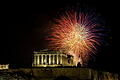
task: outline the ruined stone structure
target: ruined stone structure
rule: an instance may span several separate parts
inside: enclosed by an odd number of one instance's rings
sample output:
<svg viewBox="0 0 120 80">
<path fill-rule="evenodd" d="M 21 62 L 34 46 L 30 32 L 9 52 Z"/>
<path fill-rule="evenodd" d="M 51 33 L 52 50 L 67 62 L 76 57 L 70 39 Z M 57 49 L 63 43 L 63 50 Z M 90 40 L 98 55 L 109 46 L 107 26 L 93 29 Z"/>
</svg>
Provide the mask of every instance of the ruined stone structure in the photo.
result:
<svg viewBox="0 0 120 80">
<path fill-rule="evenodd" d="M 9 64 L 0 64 L 0 70 L 5 69 L 9 69 Z"/>
<path fill-rule="evenodd" d="M 87 68 L 82 68 L 74 66 L 73 61 L 73 57 L 69 55 L 67 55 L 63 53 L 54 51 L 42 50 L 43 51 L 35 52 L 34 51 L 33 59 L 32 68 L 27 68 L 11 69 L 4 69 L 0 70 L 0 80 L 118 80 L 118 74 L 115 74 L 107 72 L 99 71 Z"/>
<path fill-rule="evenodd" d="M 55 51 L 48 51 L 46 48 L 45 50 L 37 51 L 39 52 L 35 51 L 34 52 L 33 61 L 32 66 L 35 67 L 48 67 L 63 66 L 74 66 L 73 61 L 73 56 L 65 54 L 61 52 Z"/>
</svg>

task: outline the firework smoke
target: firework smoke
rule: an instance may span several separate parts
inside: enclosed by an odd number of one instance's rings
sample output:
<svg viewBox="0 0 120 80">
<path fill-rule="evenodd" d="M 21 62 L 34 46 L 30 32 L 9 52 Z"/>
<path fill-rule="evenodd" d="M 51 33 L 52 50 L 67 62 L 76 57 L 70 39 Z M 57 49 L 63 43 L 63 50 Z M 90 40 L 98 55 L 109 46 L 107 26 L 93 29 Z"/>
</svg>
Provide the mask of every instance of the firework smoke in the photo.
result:
<svg viewBox="0 0 120 80">
<path fill-rule="evenodd" d="M 82 66 L 84 66 L 84 65 L 89 59 L 91 55 L 95 54 L 96 50 L 97 50 L 97 46 L 99 46 L 101 41 L 100 42 L 101 36 L 98 36 L 101 34 L 100 27 L 101 29 L 101 25 L 96 22 L 96 20 L 95 16 L 91 14 L 91 15 L 86 14 L 88 13 L 73 11 L 66 11 L 64 14 L 59 17 L 60 18 L 55 19 L 55 23 L 53 23 L 53 25 L 51 27 L 50 31 L 51 31 L 49 35 L 50 35 L 47 39 L 49 42 L 49 47 L 52 49 L 58 50 L 62 50 L 65 52 L 63 53 L 69 54 L 73 56 L 74 56 L 74 64 L 78 65 L 77 64 L 79 61 Z"/>
</svg>

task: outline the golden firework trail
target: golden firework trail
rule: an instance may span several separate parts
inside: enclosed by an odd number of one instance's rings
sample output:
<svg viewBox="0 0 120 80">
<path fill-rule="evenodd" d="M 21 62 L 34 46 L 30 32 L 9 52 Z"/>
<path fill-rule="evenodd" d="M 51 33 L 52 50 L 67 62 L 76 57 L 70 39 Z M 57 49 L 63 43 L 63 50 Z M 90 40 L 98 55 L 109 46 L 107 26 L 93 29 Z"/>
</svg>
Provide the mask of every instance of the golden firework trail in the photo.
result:
<svg viewBox="0 0 120 80">
<path fill-rule="evenodd" d="M 101 27 L 99 23 L 98 25 L 94 20 L 95 20 L 95 17 L 82 12 L 78 13 L 73 11 L 66 11 L 65 14 L 54 20 L 57 22 L 53 23 L 53 24 L 50 28 L 50 35 L 47 39 L 49 42 L 49 48 L 57 50 L 61 50 L 65 52 L 63 53 L 69 54 L 73 56 L 74 56 L 74 64 L 75 62 L 76 66 L 79 61 L 81 65 L 85 65 L 83 64 L 86 63 L 92 54 L 95 54 L 96 50 L 98 49 L 95 47 L 100 45 L 100 37 L 102 37 L 97 35 L 102 33 L 99 32 L 98 26 L 99 28 Z"/>
</svg>

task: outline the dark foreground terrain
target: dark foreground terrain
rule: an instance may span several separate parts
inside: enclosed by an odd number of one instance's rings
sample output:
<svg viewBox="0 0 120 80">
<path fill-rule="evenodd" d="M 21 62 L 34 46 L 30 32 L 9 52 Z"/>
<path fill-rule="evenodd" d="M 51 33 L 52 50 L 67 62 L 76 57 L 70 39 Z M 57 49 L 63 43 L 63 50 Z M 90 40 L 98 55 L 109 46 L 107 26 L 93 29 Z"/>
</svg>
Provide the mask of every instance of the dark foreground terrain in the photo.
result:
<svg viewBox="0 0 120 80">
<path fill-rule="evenodd" d="M 99 71 L 91 69 L 85 68 L 21 68 L 17 69 L 12 69 L 4 70 L 0 70 L 0 80 L 118 80 L 118 74 L 114 74 L 112 73 Z"/>
</svg>

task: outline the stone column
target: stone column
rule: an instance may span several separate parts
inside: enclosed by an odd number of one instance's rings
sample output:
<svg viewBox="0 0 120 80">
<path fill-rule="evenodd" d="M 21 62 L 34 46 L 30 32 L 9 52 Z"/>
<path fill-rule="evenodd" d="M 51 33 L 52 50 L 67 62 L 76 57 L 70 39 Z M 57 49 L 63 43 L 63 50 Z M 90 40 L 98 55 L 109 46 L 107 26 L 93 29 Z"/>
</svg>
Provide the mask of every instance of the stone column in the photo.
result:
<svg viewBox="0 0 120 80">
<path fill-rule="evenodd" d="M 53 65 L 54 63 L 54 53 L 53 55 Z"/>
<path fill-rule="evenodd" d="M 35 60 L 36 60 L 36 61 L 35 61 L 37 66 L 37 64 L 37 55 L 35 56 L 36 58 Z"/>
<path fill-rule="evenodd" d="M 47 64 L 47 55 L 45 55 L 45 64 Z"/>
<path fill-rule="evenodd" d="M 39 66 L 39 55 L 37 55 L 37 63 Z"/>
<path fill-rule="evenodd" d="M 59 62 L 58 53 L 56 57 L 57 57 L 57 65 Z"/>
<path fill-rule="evenodd" d="M 43 64 L 43 54 L 41 54 L 41 64 Z"/>
<path fill-rule="evenodd" d="M 49 53 L 49 64 L 51 64 L 51 55 Z"/>
<path fill-rule="evenodd" d="M 62 64 L 62 53 L 60 56 L 60 64 Z"/>
<path fill-rule="evenodd" d="M 36 65 L 36 56 L 34 54 L 34 65 Z"/>
</svg>

